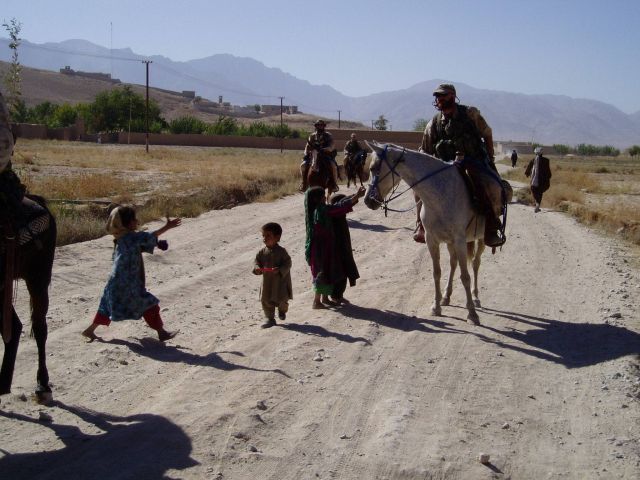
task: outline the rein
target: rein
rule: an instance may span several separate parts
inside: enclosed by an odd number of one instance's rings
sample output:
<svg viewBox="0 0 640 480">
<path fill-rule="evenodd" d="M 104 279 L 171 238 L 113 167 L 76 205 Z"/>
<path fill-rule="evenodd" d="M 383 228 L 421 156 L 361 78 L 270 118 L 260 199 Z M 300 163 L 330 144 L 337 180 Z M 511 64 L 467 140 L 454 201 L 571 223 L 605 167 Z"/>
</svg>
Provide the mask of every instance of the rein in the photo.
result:
<svg viewBox="0 0 640 480">
<path fill-rule="evenodd" d="M 409 186 L 400 193 L 396 193 L 399 186 L 399 183 L 393 186 L 392 189 L 387 198 L 380 201 L 374 198 L 371 199 L 382 206 L 386 218 L 388 210 L 389 211 L 400 213 L 408 212 L 417 207 L 414 206 L 408 209 L 399 210 L 390 208 L 388 205 L 391 201 L 398 198 L 408 191 L 412 189 L 417 185 L 451 167 L 451 164 L 446 164 L 438 169 L 427 174 Z M 389 167 L 389 171 L 381 178 L 379 178 L 379 174 L 372 173 L 372 180 L 370 184 L 372 189 L 377 189 L 380 181 L 390 175 L 392 176 L 392 184 L 395 184 L 394 177 L 396 176 L 400 177 L 396 170 L 396 166 L 402 161 L 407 149 L 403 148 L 402 153 L 398 159 L 392 164 L 387 157 L 388 145 L 385 145 L 384 151 L 380 157 L 387 165 Z"/>
</svg>

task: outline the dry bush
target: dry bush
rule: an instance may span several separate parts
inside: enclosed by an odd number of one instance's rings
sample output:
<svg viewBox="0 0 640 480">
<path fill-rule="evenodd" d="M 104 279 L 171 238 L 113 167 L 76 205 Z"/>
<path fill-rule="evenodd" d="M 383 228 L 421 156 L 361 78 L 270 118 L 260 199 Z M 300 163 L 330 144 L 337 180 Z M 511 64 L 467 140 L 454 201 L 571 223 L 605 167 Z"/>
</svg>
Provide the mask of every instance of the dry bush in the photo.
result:
<svg viewBox="0 0 640 480">
<path fill-rule="evenodd" d="M 148 155 L 142 146 L 88 144 L 84 143 L 26 140 L 16 144 L 24 158 L 37 158 L 41 171 L 36 173 L 27 164 L 18 167 L 19 175 L 30 191 L 51 198 L 74 200 L 79 199 L 106 199 L 120 204 L 129 203 L 136 205 L 141 223 L 169 215 L 173 216 L 194 217 L 210 209 L 228 208 L 242 203 L 273 200 L 295 192 L 299 181 L 299 164 L 301 153 L 288 151 L 200 147 L 152 147 Z M 66 205 L 55 207 L 60 216 L 59 245 L 94 238 L 104 234 L 104 220 L 89 210 Z"/>
</svg>

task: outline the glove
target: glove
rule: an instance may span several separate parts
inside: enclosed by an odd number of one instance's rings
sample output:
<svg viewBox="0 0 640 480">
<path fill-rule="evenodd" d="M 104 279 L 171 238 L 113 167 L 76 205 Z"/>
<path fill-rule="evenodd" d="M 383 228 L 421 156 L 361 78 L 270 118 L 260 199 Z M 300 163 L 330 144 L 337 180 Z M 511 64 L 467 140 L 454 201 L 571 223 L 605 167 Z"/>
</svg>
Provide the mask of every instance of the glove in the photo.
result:
<svg viewBox="0 0 640 480">
<path fill-rule="evenodd" d="M 157 244 L 158 248 L 164 251 L 166 251 L 167 250 L 169 246 L 167 241 L 165 240 L 158 240 Z"/>
</svg>

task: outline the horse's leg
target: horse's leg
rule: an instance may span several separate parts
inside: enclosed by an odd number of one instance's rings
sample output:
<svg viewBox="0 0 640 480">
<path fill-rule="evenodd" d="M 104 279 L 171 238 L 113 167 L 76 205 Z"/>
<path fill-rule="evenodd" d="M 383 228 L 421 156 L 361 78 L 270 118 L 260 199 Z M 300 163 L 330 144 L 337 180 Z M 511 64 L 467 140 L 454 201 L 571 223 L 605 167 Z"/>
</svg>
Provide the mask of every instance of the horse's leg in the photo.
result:
<svg viewBox="0 0 640 480">
<path fill-rule="evenodd" d="M 14 310 L 12 310 L 12 333 L 10 342 L 4 344 L 4 354 L 1 368 L 0 369 L 0 395 L 6 394 L 10 393 L 16 358 L 20 339 L 23 326 Z"/>
<path fill-rule="evenodd" d="M 27 287 L 30 293 L 32 310 L 31 314 L 32 330 L 36 341 L 38 352 L 38 362 L 36 396 L 41 403 L 45 403 L 52 399 L 51 390 L 49 384 L 49 376 L 46 364 L 46 344 L 48 333 L 48 329 L 46 321 L 46 316 L 49 304 L 48 285 L 43 285 L 39 282 L 33 283 L 27 281 Z"/>
<path fill-rule="evenodd" d="M 479 299 L 478 282 L 478 274 L 481 262 L 481 257 L 485 247 L 483 240 L 475 240 L 475 252 L 473 258 L 472 264 L 474 276 L 473 283 L 473 288 L 472 292 L 474 299 L 474 303 L 475 307 L 481 307 L 481 303 Z"/>
<path fill-rule="evenodd" d="M 450 261 L 450 270 L 444 296 L 441 303 L 442 305 L 446 306 L 450 304 L 450 300 L 452 293 L 454 276 L 457 265 L 458 260 L 453 245 L 448 243 L 447 248 L 449 253 Z"/>
<path fill-rule="evenodd" d="M 440 247 L 436 240 L 432 236 L 427 233 L 426 237 L 426 241 L 433 265 L 433 274 L 435 293 L 434 303 L 431 308 L 431 313 L 437 316 L 441 316 L 441 303 L 442 295 L 440 285 L 441 274 L 440 261 Z"/>
<path fill-rule="evenodd" d="M 454 246 L 461 272 L 460 277 L 466 293 L 466 307 L 468 310 L 467 321 L 475 325 L 479 325 L 479 318 L 473 303 L 471 291 L 471 280 L 467 263 L 467 243 L 464 237 L 456 241 Z"/>
</svg>

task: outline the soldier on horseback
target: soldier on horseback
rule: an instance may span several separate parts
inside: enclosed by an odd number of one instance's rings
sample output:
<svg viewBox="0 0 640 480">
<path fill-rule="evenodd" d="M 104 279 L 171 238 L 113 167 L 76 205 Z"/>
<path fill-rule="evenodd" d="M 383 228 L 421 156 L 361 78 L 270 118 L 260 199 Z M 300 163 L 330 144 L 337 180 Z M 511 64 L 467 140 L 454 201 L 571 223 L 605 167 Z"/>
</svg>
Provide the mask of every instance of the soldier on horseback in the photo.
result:
<svg viewBox="0 0 640 480">
<path fill-rule="evenodd" d="M 314 124 L 315 132 L 309 136 L 305 147 L 303 159 L 300 168 L 301 169 L 302 181 L 300 185 L 300 191 L 305 191 L 308 187 L 308 180 L 309 168 L 320 169 L 323 162 L 330 168 L 332 183 L 331 191 L 335 192 L 339 190 L 338 183 L 338 171 L 335 159 L 337 152 L 334 146 L 333 136 L 325 130 L 326 124 L 325 120 L 319 119 Z"/>
<path fill-rule="evenodd" d="M 489 174 L 500 181 L 494 162 L 493 142 L 491 129 L 477 108 L 458 104 L 455 87 L 450 84 L 441 84 L 434 91 L 434 106 L 439 112 L 426 124 L 420 151 L 433 155 L 442 160 L 453 162 L 466 173 L 472 184 L 474 194 L 480 211 L 485 217 L 485 228 L 484 241 L 487 246 L 493 247 L 503 245 L 505 238 L 497 232 L 501 226 L 500 220 L 496 215 L 485 183 L 480 178 Z M 425 243 L 425 232 L 420 220 L 421 201 L 416 197 L 418 215 L 417 227 L 413 240 Z"/>
<path fill-rule="evenodd" d="M 361 161 L 364 163 L 366 159 L 366 151 L 361 146 L 358 141 L 355 133 L 350 134 L 350 140 L 346 142 L 344 149 L 344 163 L 345 171 L 347 168 L 347 163 L 355 158 L 359 152 L 364 152 L 364 156 Z"/>
</svg>

